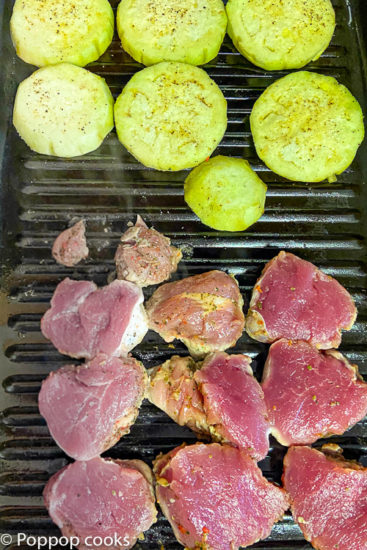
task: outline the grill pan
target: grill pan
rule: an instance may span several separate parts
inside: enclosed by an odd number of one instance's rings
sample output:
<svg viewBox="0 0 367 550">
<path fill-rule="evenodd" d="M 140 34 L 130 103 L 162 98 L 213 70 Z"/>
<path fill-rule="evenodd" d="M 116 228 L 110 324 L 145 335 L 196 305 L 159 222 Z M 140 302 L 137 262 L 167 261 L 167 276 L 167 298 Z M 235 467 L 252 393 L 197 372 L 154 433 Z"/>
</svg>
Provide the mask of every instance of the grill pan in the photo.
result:
<svg viewBox="0 0 367 550">
<path fill-rule="evenodd" d="M 33 152 L 21 141 L 11 123 L 11 111 L 17 84 L 32 72 L 33 68 L 16 57 L 9 35 L 9 22 L 13 1 L 0 0 L 1 48 L 0 100 L 2 108 L 0 144 L 1 179 L 0 198 L 2 233 L 0 237 L 2 274 L 0 301 L 1 375 L 0 510 L 0 533 L 14 534 L 14 542 L 2 548 L 22 548 L 15 545 L 16 534 L 56 536 L 60 534 L 45 510 L 41 495 L 45 482 L 70 460 L 54 443 L 37 409 L 37 396 L 41 382 L 50 371 L 72 361 L 61 355 L 41 336 L 39 323 L 56 286 L 65 276 L 91 280 L 102 286 L 114 269 L 113 256 L 120 236 L 137 214 L 172 239 L 173 244 L 182 248 L 184 257 L 175 279 L 213 269 L 221 269 L 236 275 L 247 303 L 252 288 L 265 263 L 282 249 L 293 252 L 312 262 L 346 286 L 355 299 L 359 312 L 357 322 L 351 331 L 344 334 L 341 349 L 348 359 L 359 364 L 361 373 L 367 378 L 367 146 L 365 141 L 351 167 L 333 183 L 310 184 L 292 183 L 274 174 L 263 165 L 256 155 L 249 128 L 249 115 L 254 102 L 266 87 L 288 72 L 268 72 L 254 66 L 237 53 L 227 35 L 217 58 L 204 67 L 221 88 L 228 102 L 229 120 L 226 135 L 214 154 L 222 154 L 246 158 L 269 186 L 265 215 L 245 233 L 218 232 L 203 226 L 185 204 L 182 184 L 188 172 L 164 173 L 145 168 L 123 149 L 113 131 L 98 150 L 83 157 L 67 160 L 42 156 Z M 337 24 L 332 43 L 319 60 L 308 65 L 306 69 L 335 77 L 356 95 L 366 115 L 367 59 L 364 40 L 367 36 L 367 7 L 363 0 L 334 0 Z M 131 433 L 105 454 L 114 458 L 139 458 L 149 463 L 161 451 L 165 452 L 185 441 L 197 441 L 192 432 L 175 424 L 162 412 L 145 402 Z M 90 258 L 72 270 L 56 265 L 50 254 L 53 238 L 73 221 L 82 218 L 86 220 Z M 122 51 L 117 36 L 99 61 L 87 67 L 105 78 L 115 98 L 133 74 L 142 67 Z M 305 550 L 310 548 L 289 513 L 274 527 L 270 538 L 251 546 L 260 550 Z M 168 345 L 150 331 L 144 340 L 133 353 L 147 368 L 159 364 L 174 354 L 186 355 L 183 344 Z M 347 458 L 356 459 L 367 467 L 367 418 L 342 435 L 316 442 L 315 447 L 328 440 L 341 445 Z M 175 540 L 167 521 L 160 515 L 158 521 L 135 547 L 144 550 L 182 548 Z M 233 351 L 251 355 L 255 374 L 260 380 L 267 347 L 244 334 Z M 285 449 L 272 438 L 269 456 L 259 464 L 267 478 L 279 482 Z M 119 1 L 111 0 L 114 9 Z M 146 289 L 147 298 L 153 289 Z"/>
</svg>

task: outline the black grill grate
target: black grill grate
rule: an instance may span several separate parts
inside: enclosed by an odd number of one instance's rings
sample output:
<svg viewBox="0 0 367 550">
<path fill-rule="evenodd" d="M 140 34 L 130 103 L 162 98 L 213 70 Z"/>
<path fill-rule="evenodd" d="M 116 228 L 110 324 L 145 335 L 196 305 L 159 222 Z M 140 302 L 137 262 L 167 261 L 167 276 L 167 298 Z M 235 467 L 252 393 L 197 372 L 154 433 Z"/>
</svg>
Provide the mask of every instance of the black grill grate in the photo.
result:
<svg viewBox="0 0 367 550">
<path fill-rule="evenodd" d="M 246 157 L 269 186 L 266 212 L 259 222 L 245 233 L 234 234 L 209 231 L 184 204 L 182 183 L 187 172 L 163 173 L 144 168 L 121 147 L 114 131 L 98 150 L 84 157 L 68 160 L 44 157 L 31 152 L 17 136 L 11 124 L 11 109 L 16 86 L 32 69 L 16 58 L 10 42 L 8 27 L 13 2 L 1 0 L 0 7 L 3 11 L 2 62 L 0 98 L 4 115 L 1 128 L 0 149 L 2 172 L 1 191 L 3 282 L 0 296 L 1 374 L 3 380 L 1 425 L 0 532 L 56 535 L 57 531 L 42 504 L 41 491 L 50 475 L 66 464 L 68 460 L 50 437 L 37 409 L 37 395 L 42 379 L 51 371 L 68 362 L 40 335 L 39 322 L 57 283 L 65 276 L 92 279 L 98 284 L 106 284 L 109 273 L 114 269 L 113 256 L 120 236 L 129 221 L 137 214 L 172 238 L 174 245 L 182 247 L 185 261 L 181 264 L 178 277 L 218 268 L 235 273 L 246 298 L 265 263 L 281 249 L 292 251 L 319 266 L 346 286 L 355 298 L 359 312 L 357 323 L 343 338 L 342 350 L 350 360 L 359 363 L 362 375 L 367 375 L 367 276 L 366 253 L 367 219 L 366 208 L 367 146 L 362 147 L 354 164 L 332 184 L 292 184 L 271 172 L 257 159 L 250 133 L 248 116 L 255 100 L 266 87 L 286 72 L 269 73 L 253 66 L 237 53 L 227 36 L 218 58 L 204 67 L 220 86 L 228 102 L 229 112 L 228 130 L 216 153 Z M 306 68 L 333 76 L 349 87 L 365 108 L 367 66 L 362 38 L 362 25 L 367 23 L 367 16 L 357 0 L 334 0 L 338 26 L 331 44 L 321 59 Z M 131 432 L 107 454 L 119 458 L 139 458 L 150 462 L 158 452 L 168 450 L 184 441 L 194 442 L 195 437 L 189 430 L 179 427 L 147 402 Z M 91 252 L 90 260 L 71 270 L 56 265 L 49 255 L 54 237 L 74 219 L 83 216 L 87 221 L 87 234 Z M 88 68 L 105 77 L 115 97 L 133 73 L 141 67 L 122 51 L 116 36 L 107 53 Z M 275 526 L 270 538 L 253 546 L 260 550 L 285 550 L 310 548 L 288 514 L 284 520 Z M 180 343 L 174 349 L 150 332 L 134 354 L 148 367 L 159 363 L 175 353 L 186 354 Z M 331 438 L 344 448 L 347 457 L 357 459 L 367 466 L 367 419 L 340 437 Z M 175 541 L 167 522 L 162 517 L 137 546 L 145 550 L 159 548 L 162 543 L 167 550 L 182 548 Z M 261 464 L 266 477 L 280 481 L 284 449 L 273 440 L 269 455 Z M 235 350 L 253 356 L 256 375 L 260 376 L 267 348 L 243 335 Z"/>
</svg>

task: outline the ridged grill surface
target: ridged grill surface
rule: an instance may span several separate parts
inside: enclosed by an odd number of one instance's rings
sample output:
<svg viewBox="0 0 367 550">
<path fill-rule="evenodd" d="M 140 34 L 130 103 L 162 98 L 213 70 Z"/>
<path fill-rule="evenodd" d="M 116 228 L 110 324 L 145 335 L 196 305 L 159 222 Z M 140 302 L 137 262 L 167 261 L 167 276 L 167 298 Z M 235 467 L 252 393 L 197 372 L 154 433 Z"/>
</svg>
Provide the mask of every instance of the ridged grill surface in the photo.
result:
<svg viewBox="0 0 367 550">
<path fill-rule="evenodd" d="M 251 65 L 233 47 L 227 35 L 218 58 L 204 67 L 221 88 L 228 102 L 229 127 L 215 154 L 245 157 L 269 186 L 265 213 L 259 222 L 244 233 L 221 233 L 204 227 L 184 203 L 183 182 L 187 172 L 163 173 L 143 167 L 120 145 L 114 130 L 97 152 L 72 160 L 45 157 L 32 152 L 18 137 L 11 123 L 11 111 L 16 85 L 33 70 L 17 59 L 11 46 L 8 29 L 12 3 L 3 0 L 2 85 L 0 96 L 5 120 L 1 129 L 2 180 L 0 193 L 3 227 L 2 242 L 3 290 L 0 295 L 2 406 L 1 422 L 0 532 L 39 534 L 57 534 L 58 530 L 49 519 L 41 498 L 42 490 L 50 475 L 66 464 L 68 459 L 52 440 L 37 407 L 37 395 L 41 382 L 49 372 L 70 361 L 59 353 L 41 336 L 39 323 L 57 283 L 65 276 L 106 284 L 108 276 L 114 269 L 113 256 L 120 236 L 137 214 L 171 238 L 176 246 L 182 247 L 185 256 L 176 278 L 219 268 L 235 274 L 246 300 L 264 264 L 282 249 L 291 251 L 316 264 L 348 288 L 356 301 L 359 313 L 355 327 L 343 337 L 341 349 L 350 360 L 359 364 L 361 373 L 367 377 L 367 294 L 366 238 L 367 232 L 366 193 L 367 151 L 362 147 L 353 165 L 332 184 L 305 184 L 288 182 L 267 169 L 257 158 L 249 129 L 249 115 L 255 100 L 266 87 L 286 72 L 270 73 Z M 338 24 L 331 45 L 319 60 L 306 68 L 337 78 L 347 85 L 365 107 L 366 78 L 362 39 L 362 18 L 356 0 L 334 0 Z M 161 451 L 166 451 L 185 441 L 192 442 L 197 439 L 188 429 L 180 428 L 154 407 L 146 402 L 133 429 L 107 455 L 121 458 L 141 458 L 149 463 Z M 53 240 L 73 219 L 86 218 L 90 258 L 72 270 L 58 266 L 49 255 Z M 141 67 L 122 51 L 116 37 L 106 54 L 88 68 L 104 77 L 116 97 L 130 77 Z M 270 537 L 252 548 L 282 550 L 310 548 L 289 515 L 273 529 Z M 175 353 L 185 354 L 185 347 L 175 343 L 174 349 L 151 331 L 133 354 L 148 367 L 158 364 Z M 343 436 L 330 438 L 344 447 L 346 457 L 358 459 L 367 467 L 367 420 L 361 422 Z M 179 549 L 167 522 L 161 517 L 137 547 L 144 549 Z M 234 350 L 253 356 L 255 373 L 260 379 L 267 348 L 244 334 Z M 270 453 L 261 465 L 267 478 L 280 482 L 284 449 L 272 439 Z"/>
</svg>

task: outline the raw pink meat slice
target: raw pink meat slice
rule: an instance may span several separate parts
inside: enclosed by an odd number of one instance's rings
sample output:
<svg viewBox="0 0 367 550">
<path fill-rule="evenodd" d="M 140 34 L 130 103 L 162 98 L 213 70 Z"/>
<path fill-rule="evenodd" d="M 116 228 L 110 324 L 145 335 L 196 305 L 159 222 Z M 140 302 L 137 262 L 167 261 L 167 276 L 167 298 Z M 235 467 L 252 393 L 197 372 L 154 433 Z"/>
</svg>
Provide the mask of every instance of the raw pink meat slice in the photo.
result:
<svg viewBox="0 0 367 550">
<path fill-rule="evenodd" d="M 143 303 L 144 298 L 141 289 L 132 283 L 125 281 L 116 280 L 106 286 L 99 289 L 93 282 L 85 281 L 77 281 L 66 278 L 57 287 L 51 300 L 51 306 L 41 320 L 41 329 L 44 336 L 49 339 L 60 352 L 73 357 L 90 359 L 100 353 L 112 356 L 119 356 L 127 353 L 141 341 L 148 330 Z"/>
<path fill-rule="evenodd" d="M 319 351 L 306 342 L 300 341 L 294 342 L 282 339 L 273 344 L 270 348 L 264 371 L 262 386 L 265 396 L 272 433 L 282 445 L 310 444 L 319 438 L 334 434 L 342 434 L 351 426 L 363 418 L 367 413 L 367 384 L 360 378 L 357 367 L 350 364 L 338 351 L 330 350 L 325 352 Z"/>
<path fill-rule="evenodd" d="M 52 373 L 43 381 L 39 397 L 39 407 L 41 415 L 45 418 L 50 432 L 55 441 L 68 455 L 77 460 L 87 460 L 98 456 L 111 447 L 125 434 L 129 431 L 136 418 L 146 390 L 147 378 L 143 365 L 131 357 L 121 359 L 100 354 L 88 363 L 79 366 L 67 365 Z"/>
<path fill-rule="evenodd" d="M 251 367 L 251 359 L 244 355 L 230 355 L 220 352 L 207 356 L 201 368 L 195 372 L 194 378 L 204 399 L 204 406 L 210 431 L 217 439 L 229 442 L 247 451 L 255 460 L 261 460 L 267 455 L 269 448 L 268 434 L 270 430 L 264 396 L 260 385 L 254 377 Z"/>
<path fill-rule="evenodd" d="M 309 447 L 290 447 L 284 461 L 284 472 L 283 479 L 284 485 L 290 496 L 292 513 L 307 540 L 318 550 L 367 550 L 367 469 L 354 462 L 344 460 L 341 454 L 335 452 L 338 448 L 334 444 L 332 453 L 324 446 L 325 454 Z"/>
<path fill-rule="evenodd" d="M 284 490 L 267 481 L 263 476 L 255 461 L 245 452 L 228 445 L 198 443 L 194 445 L 180 447 L 157 459 L 154 466 L 157 482 L 156 491 L 158 501 L 164 514 L 170 522 L 178 541 L 188 549 L 204 548 L 209 550 L 233 550 L 250 545 L 268 536 L 274 523 L 281 519 L 289 505 L 287 496 Z"/>
<path fill-rule="evenodd" d="M 297 340 L 304 340 L 321 349 L 337 348 L 341 343 L 341 329 L 350 330 L 354 323 L 357 313 L 355 305 L 350 295 L 342 285 L 333 278 L 325 274 L 312 264 L 292 254 L 282 251 L 266 265 L 260 278 L 254 288 L 246 321 L 246 330 L 251 337 L 260 341 L 270 343 L 282 338 Z"/>
<path fill-rule="evenodd" d="M 151 469 L 141 460 L 119 460 L 97 458 L 87 461 L 78 461 L 70 464 L 52 476 L 45 487 L 44 494 L 45 504 L 52 519 L 66 537 L 78 537 L 80 541 L 79 550 L 91 549 L 94 536 L 106 539 L 109 544 L 97 545 L 100 550 L 111 550 L 111 548 L 132 548 L 138 537 L 156 521 L 156 512 Z M 111 545 L 108 537 L 119 540 L 120 545 Z"/>
</svg>

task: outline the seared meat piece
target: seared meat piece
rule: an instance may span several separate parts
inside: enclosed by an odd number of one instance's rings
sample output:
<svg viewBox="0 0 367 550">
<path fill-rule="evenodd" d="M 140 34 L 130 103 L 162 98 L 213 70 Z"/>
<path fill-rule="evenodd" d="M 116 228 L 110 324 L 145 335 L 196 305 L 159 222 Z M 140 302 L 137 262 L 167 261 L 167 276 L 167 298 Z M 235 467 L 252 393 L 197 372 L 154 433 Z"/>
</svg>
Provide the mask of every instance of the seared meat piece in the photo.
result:
<svg viewBox="0 0 367 550">
<path fill-rule="evenodd" d="M 115 255 L 115 259 L 118 279 L 124 279 L 133 282 L 142 287 L 158 284 L 170 278 L 171 274 L 177 270 L 177 266 L 182 257 L 181 251 L 177 248 L 170 245 L 170 239 L 166 237 L 154 229 L 148 228 L 140 216 L 138 216 L 135 226 L 130 227 L 121 237 L 121 242 L 118 247 Z"/>
<path fill-rule="evenodd" d="M 52 249 L 52 255 L 57 262 L 68 267 L 74 266 L 83 259 L 87 258 L 89 251 L 86 241 L 85 234 L 85 224 L 83 220 L 81 220 L 71 227 L 62 232 L 55 240 Z"/>
<path fill-rule="evenodd" d="M 284 485 L 290 496 L 292 513 L 307 540 L 318 550 L 366 550 L 367 546 L 367 469 L 354 462 L 344 460 L 341 454 L 336 452 L 338 446 L 334 445 L 332 453 L 324 446 L 325 453 L 306 447 L 290 447 L 284 461 L 284 472 L 283 479 Z"/>
<path fill-rule="evenodd" d="M 150 383 L 148 386 L 148 399 L 155 405 L 165 412 L 176 422 L 182 426 L 186 425 L 196 432 L 203 433 L 208 433 L 208 428 L 203 403 L 203 399 L 201 394 L 194 379 L 194 374 L 197 367 L 194 361 L 191 357 L 185 357 L 173 356 L 172 358 L 161 365 L 151 369 L 150 376 Z"/>
<path fill-rule="evenodd" d="M 101 454 L 115 444 L 124 434 L 128 433 L 138 414 L 147 386 L 147 376 L 143 365 L 131 357 L 121 359 L 100 354 L 88 363 L 79 366 L 67 365 L 50 374 L 43 382 L 39 397 L 39 408 L 48 425 L 49 430 L 56 442 L 68 455 L 77 460 L 88 460 Z"/>
<path fill-rule="evenodd" d="M 253 291 L 250 307 L 246 321 L 246 330 L 251 337 L 257 340 L 270 343 L 281 338 L 304 340 L 321 349 L 327 349 L 339 346 L 341 341 L 341 329 L 350 330 L 354 323 L 357 313 L 355 305 L 350 295 L 336 280 L 322 272 L 312 264 L 293 255 L 282 251 L 266 265 Z"/>
<path fill-rule="evenodd" d="M 269 449 L 268 435 L 270 430 L 263 393 L 261 387 L 252 374 L 250 358 L 244 355 L 228 355 L 222 351 L 207 356 L 202 364 L 195 364 L 191 358 L 182 358 L 175 356 L 162 365 L 152 370 L 148 396 L 151 402 L 163 410 L 180 425 L 187 425 L 196 432 L 209 435 L 217 441 L 228 442 L 247 451 L 253 458 L 260 460 L 265 457 Z"/>
<path fill-rule="evenodd" d="M 216 270 L 186 278 L 179 281 L 165 284 L 157 289 L 147 304 L 147 311 L 150 328 L 158 332 L 166 342 L 171 342 L 176 338 L 184 342 L 193 356 L 202 356 L 212 351 L 220 351 L 234 346 L 244 329 L 243 300 L 236 280 L 232 277 L 221 271 Z"/>
<path fill-rule="evenodd" d="M 90 549 L 93 537 L 119 539 L 119 544 L 102 544 L 97 547 L 102 550 L 111 550 L 111 548 L 132 548 L 138 537 L 156 521 L 156 512 L 151 469 L 141 460 L 121 460 L 103 459 L 99 457 L 88 461 L 78 461 L 68 465 L 51 477 L 46 486 L 43 494 L 46 506 L 52 519 L 66 537 L 79 537 L 80 543 L 77 547 L 81 550 Z"/>
<path fill-rule="evenodd" d="M 157 459 L 154 466 L 157 482 L 156 490 L 157 498 L 164 514 L 169 521 L 179 542 L 188 549 L 219 550 L 233 550 L 250 545 L 268 536 L 274 523 L 281 519 L 289 505 L 287 496 L 284 490 L 267 481 L 263 476 L 255 461 L 250 458 L 246 452 L 227 445 L 197 443 L 190 446 L 182 446 Z"/>
<path fill-rule="evenodd" d="M 293 342 L 283 339 L 273 344 L 270 348 L 264 371 L 262 386 L 264 393 L 273 435 L 284 445 L 311 444 L 319 438 L 334 434 L 342 434 L 351 426 L 363 418 L 367 413 L 367 384 L 363 382 L 355 365 L 351 365 L 338 351 L 330 350 L 325 352 L 319 351 L 304 341 Z"/>
<path fill-rule="evenodd" d="M 104 353 L 111 356 L 119 356 L 125 354 L 137 345 L 143 338 L 148 330 L 145 312 L 143 305 L 144 298 L 140 288 L 129 282 L 116 280 L 99 290 L 93 282 L 85 281 L 77 281 L 66 278 L 57 287 L 51 300 L 51 308 L 46 312 L 41 321 L 41 329 L 44 336 L 49 339 L 60 352 L 74 357 L 91 359 L 99 353 Z"/>
</svg>

